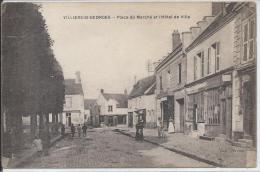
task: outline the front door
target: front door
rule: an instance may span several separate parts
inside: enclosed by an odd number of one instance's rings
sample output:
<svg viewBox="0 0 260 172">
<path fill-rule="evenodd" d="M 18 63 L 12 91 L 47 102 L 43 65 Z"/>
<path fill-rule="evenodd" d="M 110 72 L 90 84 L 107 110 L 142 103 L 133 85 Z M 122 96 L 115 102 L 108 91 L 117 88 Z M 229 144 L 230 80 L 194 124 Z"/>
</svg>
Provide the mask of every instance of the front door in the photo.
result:
<svg viewBox="0 0 260 172">
<path fill-rule="evenodd" d="M 180 120 L 180 132 L 184 132 L 184 99 L 181 99 L 177 100 L 177 101 L 179 105 Z"/>
<path fill-rule="evenodd" d="M 194 104 L 193 107 L 193 130 L 197 130 L 198 129 L 197 124 L 197 104 Z"/>
<path fill-rule="evenodd" d="M 128 114 L 128 127 L 133 127 L 133 114 L 134 113 L 130 112 Z"/>
<path fill-rule="evenodd" d="M 226 106 L 227 104 L 226 109 L 227 113 L 226 114 L 226 132 L 227 138 L 231 139 L 232 135 L 232 98 L 229 98 L 225 100 L 227 101 Z"/>
</svg>

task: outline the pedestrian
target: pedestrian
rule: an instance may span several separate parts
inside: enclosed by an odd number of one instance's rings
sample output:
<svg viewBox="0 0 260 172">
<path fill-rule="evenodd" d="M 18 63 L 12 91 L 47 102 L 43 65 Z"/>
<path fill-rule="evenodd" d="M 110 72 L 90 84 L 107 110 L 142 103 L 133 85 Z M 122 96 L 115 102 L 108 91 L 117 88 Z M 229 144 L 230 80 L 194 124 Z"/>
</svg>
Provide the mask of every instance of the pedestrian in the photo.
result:
<svg viewBox="0 0 260 172">
<path fill-rule="evenodd" d="M 161 138 L 162 137 L 163 127 L 161 126 L 163 126 L 161 118 L 159 116 L 158 121 L 158 137 Z"/>
<path fill-rule="evenodd" d="M 64 136 L 65 134 L 65 128 L 64 124 L 61 124 L 61 135 Z"/>
<path fill-rule="evenodd" d="M 36 135 L 33 141 L 33 145 L 36 149 L 37 153 L 37 156 L 41 156 L 43 151 L 43 147 L 42 140 L 37 136 Z"/>
<path fill-rule="evenodd" d="M 78 137 L 81 137 L 81 129 L 82 131 L 80 124 L 77 126 Z"/>
<path fill-rule="evenodd" d="M 4 133 L 3 140 L 3 149 L 2 164 L 4 168 L 7 168 L 11 159 L 13 158 L 13 146 L 12 137 L 12 133 L 11 129 L 9 129 Z"/>
<path fill-rule="evenodd" d="M 74 137 L 75 131 L 75 127 L 72 123 L 71 126 L 71 131 L 72 137 Z"/>
<path fill-rule="evenodd" d="M 136 125 L 136 140 L 143 140 L 143 134 L 144 122 L 141 116 L 140 119 L 139 119 L 137 124 Z"/>
<path fill-rule="evenodd" d="M 85 123 L 84 124 L 82 127 L 83 132 L 83 136 L 86 137 L 87 133 L 87 127 Z"/>
</svg>

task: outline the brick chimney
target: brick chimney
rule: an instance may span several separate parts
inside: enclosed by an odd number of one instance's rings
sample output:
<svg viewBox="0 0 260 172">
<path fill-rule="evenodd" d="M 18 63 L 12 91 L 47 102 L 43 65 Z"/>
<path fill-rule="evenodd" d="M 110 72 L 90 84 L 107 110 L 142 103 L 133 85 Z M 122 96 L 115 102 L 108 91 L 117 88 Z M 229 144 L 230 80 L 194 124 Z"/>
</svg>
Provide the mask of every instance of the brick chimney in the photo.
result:
<svg viewBox="0 0 260 172">
<path fill-rule="evenodd" d="M 191 43 L 192 39 L 192 33 L 190 32 L 182 32 L 182 39 L 183 47 L 185 48 Z"/>
<path fill-rule="evenodd" d="M 127 89 L 125 89 L 124 92 L 125 95 L 127 95 Z"/>
<path fill-rule="evenodd" d="M 103 94 L 104 93 L 104 89 L 100 89 L 101 94 Z"/>
<path fill-rule="evenodd" d="M 174 51 L 178 46 L 181 42 L 180 33 L 179 34 L 178 30 L 174 30 L 174 32 L 172 34 L 172 51 Z"/>
<path fill-rule="evenodd" d="M 75 83 L 80 84 L 78 83 L 82 83 L 81 82 L 80 72 L 78 70 L 75 74 L 76 76 Z"/>
<path fill-rule="evenodd" d="M 225 7 L 224 2 L 212 2 L 212 15 L 215 16 L 219 14 L 221 12 L 222 12 L 224 5 Z"/>
</svg>

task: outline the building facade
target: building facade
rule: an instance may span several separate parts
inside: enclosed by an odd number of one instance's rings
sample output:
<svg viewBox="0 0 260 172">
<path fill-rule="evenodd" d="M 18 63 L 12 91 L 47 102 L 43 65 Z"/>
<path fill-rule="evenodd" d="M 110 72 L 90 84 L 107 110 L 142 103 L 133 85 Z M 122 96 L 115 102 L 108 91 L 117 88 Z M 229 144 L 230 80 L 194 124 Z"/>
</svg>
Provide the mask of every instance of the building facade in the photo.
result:
<svg viewBox="0 0 260 172">
<path fill-rule="evenodd" d="M 85 116 L 86 120 L 87 118 L 87 123 L 88 125 L 92 125 L 94 127 L 99 127 L 100 123 L 99 125 L 99 107 L 97 103 L 97 99 L 86 99 L 84 100 Z"/>
<path fill-rule="evenodd" d="M 244 101 L 241 95 L 252 95 L 252 93 L 245 93 L 241 87 L 244 82 L 241 70 L 252 71 L 244 75 L 250 76 L 250 89 L 254 90 L 255 85 L 253 68 L 254 64 L 254 57 L 251 55 L 254 48 L 250 50 L 250 45 L 249 41 L 243 43 L 244 35 L 242 25 L 238 26 L 243 20 L 241 16 L 245 15 L 243 11 L 247 9 L 250 3 L 223 3 L 221 11 L 209 20 L 205 18 L 198 22 L 199 31 L 189 46 L 185 49 L 187 56 L 187 76 L 186 93 L 187 97 L 185 125 L 185 131 L 196 136 L 223 137 L 226 139 L 234 139 L 239 136 L 241 137 L 241 132 L 245 133 L 246 128 L 253 128 L 248 126 L 251 124 L 255 114 L 251 110 L 249 119 L 244 119 L 241 111 L 245 112 L 249 105 L 252 110 L 255 103 L 254 97 L 246 96 L 249 100 Z M 246 19 L 248 23 L 244 29 L 249 39 L 251 32 L 249 32 L 251 19 Z M 246 46 L 246 57 L 242 55 L 243 50 L 243 46 Z M 249 59 L 245 63 L 240 63 L 243 59 Z M 247 105 L 239 104 L 247 101 Z M 247 121 L 247 124 L 243 125 L 242 121 Z M 243 64 L 250 65 L 243 68 Z M 251 63 L 252 70 L 248 70 Z"/>
<path fill-rule="evenodd" d="M 186 82 L 186 56 L 183 52 L 183 47 L 185 47 L 189 40 L 189 34 L 185 33 L 180 34 L 177 30 L 172 33 L 173 47 L 172 52 L 159 63 L 155 69 L 156 81 L 156 104 L 157 118 L 161 118 L 163 122 L 163 127 L 168 129 L 169 122 L 172 118 L 174 125 L 176 132 L 184 132 L 184 127 L 185 105 L 185 91 L 184 86 Z"/>
<path fill-rule="evenodd" d="M 252 140 L 254 145 L 256 142 L 256 80 L 256 4 L 251 2 L 242 4 L 239 8 L 239 13 L 234 20 L 235 20 L 234 51 L 234 60 L 235 66 L 232 77 L 233 77 L 233 84 L 234 86 L 232 90 L 233 98 L 233 114 L 232 123 L 233 135 L 235 140 L 243 139 Z"/>
<path fill-rule="evenodd" d="M 101 126 L 102 125 L 111 126 L 115 126 L 119 124 L 122 125 L 126 125 L 127 113 L 127 95 L 126 91 L 124 94 L 117 94 L 105 93 L 103 89 L 101 89 L 100 94 L 97 100 L 97 103 L 100 108 L 100 114 L 99 118 Z"/>
<path fill-rule="evenodd" d="M 64 124 L 67 126 L 71 126 L 71 124 L 77 125 L 78 124 L 82 124 L 87 121 L 86 120 L 84 117 L 84 96 L 79 72 L 76 72 L 76 79 L 65 79 L 65 100 L 63 112 L 64 113 L 60 114 L 60 118 L 63 124 Z"/>
<path fill-rule="evenodd" d="M 148 128 L 155 128 L 157 125 L 157 117 L 155 111 L 155 105 L 156 107 L 155 98 L 155 90 L 156 84 L 155 82 L 156 80 L 154 75 L 147 77 L 140 80 L 134 85 L 128 97 L 128 110 L 127 123 L 128 127 L 133 127 L 138 123 L 138 119 L 140 119 L 140 115 L 144 121 L 145 127 Z"/>
</svg>

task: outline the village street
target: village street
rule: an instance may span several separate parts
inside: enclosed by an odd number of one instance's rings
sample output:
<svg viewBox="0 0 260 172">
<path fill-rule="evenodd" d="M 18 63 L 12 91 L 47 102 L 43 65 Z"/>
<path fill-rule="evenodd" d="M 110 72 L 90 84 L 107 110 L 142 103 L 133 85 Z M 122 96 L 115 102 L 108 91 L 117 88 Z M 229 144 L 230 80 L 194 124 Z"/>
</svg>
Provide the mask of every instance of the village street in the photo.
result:
<svg viewBox="0 0 260 172">
<path fill-rule="evenodd" d="M 23 168 L 94 168 L 110 168 L 117 167 L 122 168 L 126 167 L 130 168 L 157 167 L 212 167 L 209 165 L 175 153 L 165 149 L 146 142 L 135 141 L 135 139 L 116 132 L 109 128 L 98 128 L 96 129 L 92 129 L 88 131 L 88 136 L 79 138 L 77 135 L 73 139 L 69 136 L 54 145 L 50 150 L 49 156 L 34 158 L 34 160 L 29 163 L 23 165 Z"/>
</svg>

